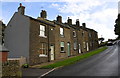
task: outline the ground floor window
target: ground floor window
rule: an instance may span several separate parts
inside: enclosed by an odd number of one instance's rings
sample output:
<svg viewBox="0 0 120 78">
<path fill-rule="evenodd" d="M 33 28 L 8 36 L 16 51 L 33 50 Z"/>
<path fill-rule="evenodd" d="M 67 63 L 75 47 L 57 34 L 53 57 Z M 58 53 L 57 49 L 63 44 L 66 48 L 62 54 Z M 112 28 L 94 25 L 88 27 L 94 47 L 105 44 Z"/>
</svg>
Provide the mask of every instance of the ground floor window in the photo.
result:
<svg viewBox="0 0 120 78">
<path fill-rule="evenodd" d="M 78 49 L 77 48 L 77 42 L 75 40 L 74 45 L 74 50 Z"/>
<path fill-rule="evenodd" d="M 60 42 L 61 53 L 62 52 L 64 52 L 64 42 Z"/>
<path fill-rule="evenodd" d="M 47 57 L 47 44 L 45 43 L 41 43 L 41 46 L 39 51 L 40 53 L 39 57 Z"/>
<path fill-rule="evenodd" d="M 83 42 L 83 47 L 86 48 L 86 44 L 87 43 Z"/>
</svg>

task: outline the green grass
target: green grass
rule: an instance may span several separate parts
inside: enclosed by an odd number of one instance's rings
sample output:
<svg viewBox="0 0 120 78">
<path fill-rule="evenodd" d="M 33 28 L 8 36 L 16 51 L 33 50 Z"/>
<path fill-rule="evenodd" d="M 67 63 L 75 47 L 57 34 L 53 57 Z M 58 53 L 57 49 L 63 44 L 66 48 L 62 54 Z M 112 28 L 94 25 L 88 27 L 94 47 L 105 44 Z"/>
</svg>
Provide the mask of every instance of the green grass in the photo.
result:
<svg viewBox="0 0 120 78">
<path fill-rule="evenodd" d="M 82 55 L 73 57 L 74 58 L 68 58 L 62 61 L 54 62 L 56 63 L 51 64 L 41 67 L 42 68 L 56 68 L 57 67 L 69 65 L 81 60 L 89 57 L 99 53 L 107 49 L 107 47 L 102 47 L 100 48 L 95 50 Z"/>
</svg>

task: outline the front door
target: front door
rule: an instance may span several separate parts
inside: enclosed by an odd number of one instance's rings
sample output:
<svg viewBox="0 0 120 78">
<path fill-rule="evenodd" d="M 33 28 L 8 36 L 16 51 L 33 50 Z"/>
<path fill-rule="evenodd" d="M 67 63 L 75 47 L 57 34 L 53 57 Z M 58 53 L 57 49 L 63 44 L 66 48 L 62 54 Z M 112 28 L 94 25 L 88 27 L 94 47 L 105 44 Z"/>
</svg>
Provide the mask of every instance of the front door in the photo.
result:
<svg viewBox="0 0 120 78">
<path fill-rule="evenodd" d="M 81 47 L 79 43 L 79 53 L 81 53 Z"/>
<path fill-rule="evenodd" d="M 51 60 L 54 60 L 54 46 L 52 45 L 50 46 L 51 52 L 50 50 L 51 56 Z"/>
<path fill-rule="evenodd" d="M 87 51 L 89 51 L 89 46 L 87 41 Z"/>
<path fill-rule="evenodd" d="M 69 55 L 70 57 L 70 43 L 68 41 L 67 46 L 68 57 Z"/>
</svg>

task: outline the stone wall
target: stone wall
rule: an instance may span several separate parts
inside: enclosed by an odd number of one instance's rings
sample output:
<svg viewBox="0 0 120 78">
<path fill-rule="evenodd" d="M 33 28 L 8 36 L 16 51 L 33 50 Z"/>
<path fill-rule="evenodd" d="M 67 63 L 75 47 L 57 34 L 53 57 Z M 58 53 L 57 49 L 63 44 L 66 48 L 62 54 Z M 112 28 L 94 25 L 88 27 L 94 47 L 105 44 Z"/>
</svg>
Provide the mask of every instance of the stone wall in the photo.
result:
<svg viewBox="0 0 120 78">
<path fill-rule="evenodd" d="M 7 77 L 12 78 L 16 77 L 14 78 L 21 78 L 22 74 L 22 73 L 19 62 L 18 60 L 10 60 L 2 64 L 2 78 L 6 78 Z"/>
</svg>

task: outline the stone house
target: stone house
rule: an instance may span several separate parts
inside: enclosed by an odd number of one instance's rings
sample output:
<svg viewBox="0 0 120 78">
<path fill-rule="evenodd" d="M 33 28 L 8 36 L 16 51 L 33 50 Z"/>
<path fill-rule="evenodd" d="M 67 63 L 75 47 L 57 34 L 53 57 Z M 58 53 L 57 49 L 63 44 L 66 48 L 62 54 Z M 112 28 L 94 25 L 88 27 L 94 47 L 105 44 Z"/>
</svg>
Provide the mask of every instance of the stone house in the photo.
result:
<svg viewBox="0 0 120 78">
<path fill-rule="evenodd" d="M 71 56 L 74 56 L 78 54 L 78 34 L 79 28 L 75 25 L 72 24 L 72 18 L 71 20 L 68 16 L 67 25 L 69 25 L 70 29 L 70 34 L 71 48 Z"/>
<path fill-rule="evenodd" d="M 76 24 L 73 25 L 72 23 L 72 19 L 68 18 L 67 23 L 63 23 L 62 20 L 62 16 L 57 16 L 56 20 L 52 21 L 46 19 L 47 17 L 47 13 L 44 9 L 40 14 L 40 15 L 41 16 L 36 19 L 29 16 L 25 15 L 25 8 L 21 3 L 18 9 L 18 12 L 15 12 L 13 16 L 9 22 L 5 30 L 5 47 L 10 51 L 8 57 L 18 57 L 18 58 L 22 56 L 27 58 L 27 62 L 31 65 L 39 64 L 52 61 L 77 55 L 81 53 L 90 51 L 97 48 L 98 43 L 97 42 L 98 37 L 97 36 L 97 32 L 91 29 L 86 28 L 86 24 L 84 22 L 81 27 L 79 21 L 80 20 L 76 20 Z M 90 41 L 93 46 L 91 48 L 90 44 Z M 89 34 L 90 32 L 92 37 L 89 37 Z"/>
<path fill-rule="evenodd" d="M 69 26 L 62 23 L 62 17 L 58 15 L 57 18 L 56 22 L 55 20 L 54 22 L 56 26 L 55 29 L 55 53 L 56 59 L 61 59 L 62 58 L 69 57 L 71 54 L 71 50 L 70 45 L 71 47 L 70 33 L 70 27 Z"/>
</svg>

